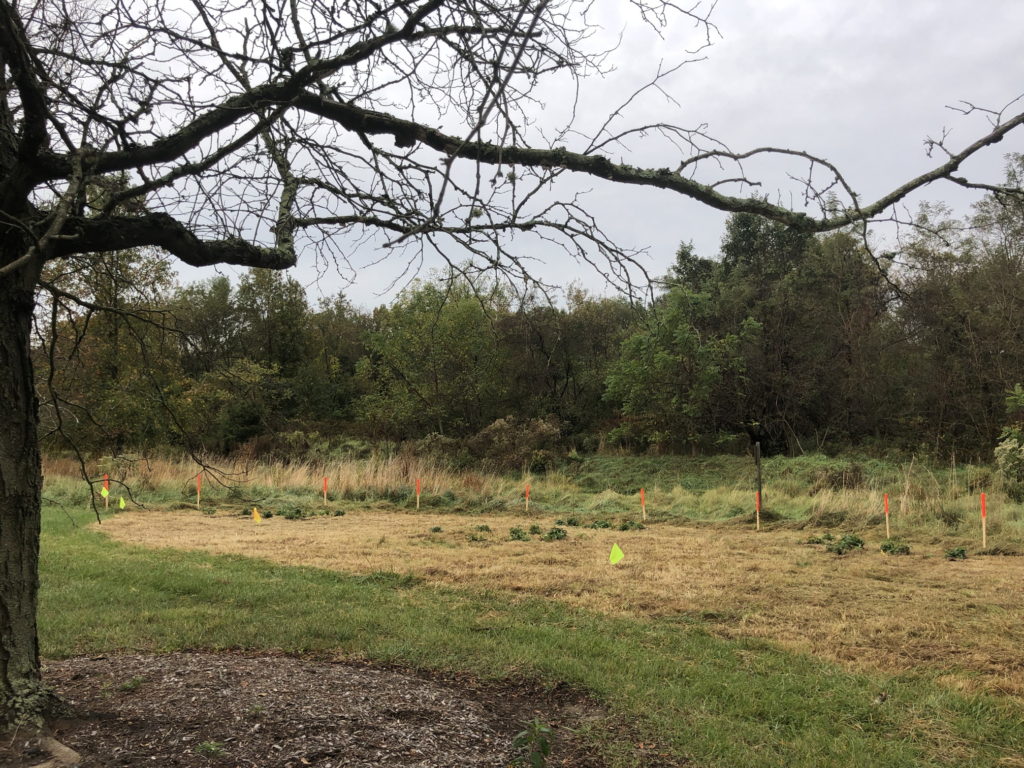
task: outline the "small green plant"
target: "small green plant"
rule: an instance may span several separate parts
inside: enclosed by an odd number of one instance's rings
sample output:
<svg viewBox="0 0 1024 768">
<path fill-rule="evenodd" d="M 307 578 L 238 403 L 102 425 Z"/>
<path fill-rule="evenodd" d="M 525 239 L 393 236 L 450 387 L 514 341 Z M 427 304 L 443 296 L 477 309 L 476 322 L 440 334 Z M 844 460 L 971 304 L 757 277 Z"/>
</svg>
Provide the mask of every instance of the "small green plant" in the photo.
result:
<svg viewBox="0 0 1024 768">
<path fill-rule="evenodd" d="M 470 533 L 468 537 L 468 541 L 473 542 L 482 542 L 487 541 L 487 538 L 479 533 Z"/>
<path fill-rule="evenodd" d="M 246 714 L 247 718 L 251 719 L 255 719 L 260 717 L 265 711 L 264 707 L 260 705 L 255 705 L 250 707 L 246 710 Z"/>
<path fill-rule="evenodd" d="M 572 516 L 566 519 L 565 524 L 572 527 L 578 527 L 581 525 L 581 521 L 579 517 L 575 516 Z"/>
<path fill-rule="evenodd" d="M 287 520 L 300 520 L 304 518 L 304 511 L 300 508 L 296 507 L 294 508 L 288 508 L 280 511 L 280 515 Z"/>
<path fill-rule="evenodd" d="M 540 526 L 536 524 L 532 524 L 529 528 L 529 534 L 534 535 L 539 535 L 543 532 Z"/>
<path fill-rule="evenodd" d="M 524 723 L 524 729 L 513 738 L 512 747 L 522 753 L 515 761 L 514 765 L 523 765 L 532 768 L 544 768 L 551 751 L 552 728 L 537 718 Z"/>
<path fill-rule="evenodd" d="M 626 520 L 619 525 L 618 530 L 623 531 L 644 530 L 646 526 L 634 520 Z"/>
<path fill-rule="evenodd" d="M 118 687 L 120 691 L 134 691 L 141 687 L 146 678 L 135 676 L 121 683 Z"/>
<path fill-rule="evenodd" d="M 606 520 L 594 520 L 588 527 L 594 529 L 606 529 L 611 528 L 611 524 Z"/>
<path fill-rule="evenodd" d="M 529 541 L 530 538 L 526 531 L 519 527 L 512 527 L 509 531 L 510 540 L 517 541 Z"/>
<path fill-rule="evenodd" d="M 434 526 L 430 528 L 430 532 L 433 533 L 442 533 L 444 529 L 440 526 Z"/>
<path fill-rule="evenodd" d="M 960 546 L 945 551 L 944 556 L 949 560 L 965 560 L 967 557 L 966 547 Z"/>
<path fill-rule="evenodd" d="M 567 536 L 567 532 L 564 528 L 554 527 L 543 536 L 543 541 L 553 541 L 565 539 Z"/>
<path fill-rule="evenodd" d="M 894 539 L 887 539 L 881 543 L 880 550 L 884 553 L 891 555 L 907 555 L 911 552 L 909 545 Z"/>
<path fill-rule="evenodd" d="M 200 754 L 211 757 L 217 757 L 224 754 L 224 749 L 221 743 L 214 741 L 205 741 L 196 745 L 195 751 Z"/>
<path fill-rule="evenodd" d="M 479 525 L 474 528 L 480 532 L 488 533 L 492 530 L 489 525 L 485 524 Z"/>
<path fill-rule="evenodd" d="M 346 514 L 345 510 L 341 509 L 334 509 L 332 513 L 330 513 L 334 516 L 343 516 Z"/>
<path fill-rule="evenodd" d="M 845 534 L 839 540 L 830 542 L 826 546 L 826 551 L 832 553 L 839 555 L 843 555 L 855 549 L 863 549 L 864 545 L 864 541 L 860 537 L 853 534 Z"/>
</svg>

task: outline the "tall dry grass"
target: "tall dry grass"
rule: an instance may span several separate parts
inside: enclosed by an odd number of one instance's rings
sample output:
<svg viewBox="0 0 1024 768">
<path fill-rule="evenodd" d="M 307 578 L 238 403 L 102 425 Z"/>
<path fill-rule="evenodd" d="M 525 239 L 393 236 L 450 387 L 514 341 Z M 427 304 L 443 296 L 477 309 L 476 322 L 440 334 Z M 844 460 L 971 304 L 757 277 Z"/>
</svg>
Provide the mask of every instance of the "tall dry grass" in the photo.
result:
<svg viewBox="0 0 1024 768">
<path fill-rule="evenodd" d="M 137 493 L 156 493 L 163 496 L 194 495 L 197 476 L 202 473 L 202 494 L 204 498 L 217 498 L 233 490 L 246 489 L 273 490 L 304 495 L 321 493 L 325 477 L 331 498 L 378 496 L 384 498 L 393 498 L 412 493 L 418 478 L 424 496 L 439 496 L 453 491 L 461 497 L 486 498 L 502 497 L 521 492 L 522 484 L 512 479 L 474 472 L 457 472 L 433 459 L 399 455 L 335 461 L 247 461 L 210 457 L 155 458 L 109 457 L 93 460 L 84 469 L 94 483 L 108 473 L 113 484 L 131 489 Z M 44 457 L 44 475 L 48 478 L 78 479 L 82 477 L 82 467 L 75 458 L 64 457 Z"/>
</svg>

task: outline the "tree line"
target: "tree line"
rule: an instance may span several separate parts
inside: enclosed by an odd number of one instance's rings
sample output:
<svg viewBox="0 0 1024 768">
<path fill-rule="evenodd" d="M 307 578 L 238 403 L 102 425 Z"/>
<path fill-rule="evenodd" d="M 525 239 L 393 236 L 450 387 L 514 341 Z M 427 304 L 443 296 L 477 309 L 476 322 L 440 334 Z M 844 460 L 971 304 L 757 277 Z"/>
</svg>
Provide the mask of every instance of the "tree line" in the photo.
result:
<svg viewBox="0 0 1024 768">
<path fill-rule="evenodd" d="M 858 230 L 812 235 L 748 213 L 732 214 L 715 258 L 699 256 L 685 243 L 649 301 L 595 296 L 573 287 L 560 307 L 534 294 L 518 295 L 497 281 L 449 274 L 413 282 L 392 305 L 361 311 L 342 294 L 312 306 L 299 282 L 282 272 L 252 268 L 235 286 L 224 276 L 180 286 L 163 257 L 140 251 L 91 254 L 59 263 L 43 280 L 52 290 L 37 315 L 37 368 L 46 438 L 51 446 L 115 452 L 162 445 L 229 453 L 254 444 L 270 451 L 303 450 L 351 436 L 374 441 L 461 440 L 480 434 L 498 420 L 552 425 L 562 446 L 591 451 L 605 444 L 660 451 L 740 450 L 756 439 L 769 454 L 858 446 L 988 458 L 1004 423 L 1006 392 L 1024 376 L 1024 205 L 990 194 L 966 221 L 953 219 L 939 206 L 924 207 L 896 249 L 878 253 Z M 1011 183 L 1024 167 L 1019 156 L 1010 165 Z"/>
</svg>

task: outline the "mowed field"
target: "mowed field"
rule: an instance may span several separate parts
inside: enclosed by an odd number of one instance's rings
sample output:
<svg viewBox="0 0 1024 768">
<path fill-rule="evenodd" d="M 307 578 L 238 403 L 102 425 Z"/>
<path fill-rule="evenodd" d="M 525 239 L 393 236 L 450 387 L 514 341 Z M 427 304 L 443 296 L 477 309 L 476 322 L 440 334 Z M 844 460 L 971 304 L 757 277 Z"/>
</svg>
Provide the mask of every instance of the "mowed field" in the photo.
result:
<svg viewBox="0 0 1024 768">
<path fill-rule="evenodd" d="M 352 573 L 393 573 L 466 589 L 555 600 L 612 615 L 654 618 L 699 626 L 727 638 L 761 638 L 859 670 L 926 673 L 941 685 L 964 691 L 1024 697 L 1024 557 L 974 555 L 963 561 L 948 561 L 939 542 L 909 539 L 912 554 L 892 557 L 877 550 L 882 537 L 862 532 L 866 547 L 838 557 L 807 541 L 810 532 L 779 524 L 757 533 L 739 523 L 650 524 L 645 530 L 625 531 L 567 527 L 564 540 L 546 541 L 534 534 L 529 541 L 510 541 L 509 530 L 537 525 L 546 533 L 554 524 L 554 518 L 503 515 L 418 513 L 371 505 L 349 509 L 344 516 L 290 520 L 277 516 L 257 524 L 234 508 L 212 514 L 191 509 L 152 509 L 122 513 L 105 520 L 98 530 L 117 541 L 152 547 L 247 555 L 280 564 L 309 566 Z M 617 542 L 626 556 L 616 565 L 609 564 L 609 550 Z"/>
</svg>

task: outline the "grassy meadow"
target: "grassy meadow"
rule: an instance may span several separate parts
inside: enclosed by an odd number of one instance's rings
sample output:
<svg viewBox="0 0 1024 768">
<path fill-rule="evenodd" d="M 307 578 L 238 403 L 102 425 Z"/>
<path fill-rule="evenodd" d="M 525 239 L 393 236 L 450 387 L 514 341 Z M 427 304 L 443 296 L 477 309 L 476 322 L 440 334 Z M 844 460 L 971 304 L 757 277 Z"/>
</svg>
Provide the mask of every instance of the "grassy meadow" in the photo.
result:
<svg viewBox="0 0 1024 768">
<path fill-rule="evenodd" d="M 111 474 L 111 498 L 126 497 L 128 509 L 95 524 L 88 487 L 68 461 L 48 459 L 42 559 L 41 638 L 45 657 L 128 650 L 243 649 L 319 654 L 462 672 L 490 678 L 524 678 L 579 687 L 606 704 L 617 728 L 595 722 L 584 735 L 601 746 L 609 766 L 643 765 L 645 750 L 699 766 L 1024 766 L 1024 671 L 1021 666 L 1024 558 L 999 555 L 1024 551 L 1024 509 L 1008 500 L 987 468 L 808 457 L 765 461 L 765 526 L 753 532 L 753 470 L 748 459 L 587 457 L 545 476 L 508 478 L 448 469 L 430 461 L 398 456 L 321 464 L 231 465 L 205 472 L 201 504 L 195 505 L 195 464 L 182 461 L 98 462 L 89 472 Z M 910 547 L 909 555 L 883 554 L 882 493 L 889 493 L 893 534 Z M 982 555 L 977 505 L 981 489 L 989 496 L 989 551 Z M 865 542 L 842 556 L 827 550 L 850 534 Z M 608 564 L 612 542 L 626 553 L 621 564 Z M 638 491 L 645 488 L 647 519 L 642 529 Z M 415 478 L 423 480 L 420 510 L 415 510 Z M 961 546 L 967 559 L 950 561 L 945 555 Z M 253 506 L 267 516 L 258 526 L 250 519 Z M 526 482 L 532 487 L 529 513 L 523 499 Z M 329 502 L 322 499 L 322 477 L 328 477 Z"/>
</svg>

